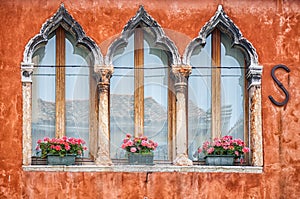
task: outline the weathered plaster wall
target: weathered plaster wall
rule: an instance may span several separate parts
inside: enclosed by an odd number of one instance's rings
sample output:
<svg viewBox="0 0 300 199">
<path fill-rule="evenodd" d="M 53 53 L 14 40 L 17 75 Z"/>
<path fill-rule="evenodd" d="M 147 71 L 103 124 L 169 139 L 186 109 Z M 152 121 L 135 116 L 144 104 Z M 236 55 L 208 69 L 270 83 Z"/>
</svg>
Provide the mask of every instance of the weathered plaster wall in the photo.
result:
<svg viewBox="0 0 300 199">
<path fill-rule="evenodd" d="M 46 1 L 26 0 L 1 0 L 0 5 L 0 80 L 0 198 L 122 198 L 142 198 L 146 196 L 151 199 L 162 198 L 273 198 L 300 198 L 300 155 L 299 151 L 300 133 L 298 129 L 300 125 L 300 27 L 300 2 L 296 0 L 261 1 L 257 0 L 247 1 L 234 0 L 196 1 L 192 0 L 182 1 L 137 1 L 133 0 L 121 1 L 50 0 Z M 264 148 L 264 174 L 198 173 L 83 173 L 27 172 L 22 171 L 22 97 L 20 73 L 20 64 L 22 60 L 24 48 L 28 41 L 38 33 L 43 23 L 57 11 L 62 1 L 66 8 L 73 17 L 81 24 L 87 35 L 93 39 L 100 47 L 104 56 L 112 38 L 119 34 L 130 18 L 134 16 L 140 4 L 143 4 L 146 10 L 165 30 L 167 34 L 177 45 L 181 54 L 190 40 L 198 35 L 200 28 L 215 14 L 218 4 L 222 4 L 225 11 L 256 49 L 259 57 L 259 63 L 263 66 L 262 91 L 263 130 Z M 277 76 L 290 93 L 290 102 L 284 107 L 275 107 L 268 98 L 269 94 L 279 101 L 283 100 L 284 96 L 270 76 L 271 68 L 278 64 L 284 64 L 290 68 L 291 72 L 277 71 Z"/>
</svg>

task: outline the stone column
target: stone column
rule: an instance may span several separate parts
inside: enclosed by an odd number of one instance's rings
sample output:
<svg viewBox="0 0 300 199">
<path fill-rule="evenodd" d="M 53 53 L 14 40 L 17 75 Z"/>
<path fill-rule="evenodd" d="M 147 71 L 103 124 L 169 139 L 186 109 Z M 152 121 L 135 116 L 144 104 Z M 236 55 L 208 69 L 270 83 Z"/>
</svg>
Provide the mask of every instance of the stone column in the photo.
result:
<svg viewBox="0 0 300 199">
<path fill-rule="evenodd" d="M 110 78 L 113 72 L 113 67 L 109 66 L 104 66 L 99 69 L 97 73 L 99 74 L 100 78 L 98 85 L 98 92 L 99 96 L 98 98 L 99 102 L 98 119 L 98 126 L 97 147 L 97 154 L 95 162 L 98 165 L 112 165 L 112 162 L 110 158 L 110 145 L 109 124 L 109 92 Z"/>
<path fill-rule="evenodd" d="M 187 104 L 187 82 L 189 75 L 191 72 L 191 66 L 187 66 L 183 65 L 185 66 L 176 66 L 172 68 L 172 72 L 175 77 L 176 102 L 176 133 L 175 138 L 176 152 L 175 150 L 176 157 L 174 161 L 173 162 L 174 165 L 181 166 L 188 166 L 193 164 L 191 160 L 189 159 L 187 154 L 188 150 L 187 127 L 187 108 L 186 110 Z"/>
<path fill-rule="evenodd" d="M 23 64 L 22 62 L 21 71 L 22 87 L 23 107 L 23 135 L 22 133 L 23 139 L 23 165 L 27 166 L 31 164 L 32 140 L 31 136 L 32 110 L 31 106 L 32 94 L 32 82 L 31 75 L 33 72 L 33 64 Z"/>
<path fill-rule="evenodd" d="M 251 164 L 254 166 L 263 166 L 263 150 L 262 129 L 262 125 L 261 110 L 262 112 L 261 105 L 261 87 L 259 86 L 254 86 L 250 88 L 250 96 L 249 94 L 250 105 L 249 110 L 250 108 L 250 137 L 251 153 L 252 157 Z"/>
<path fill-rule="evenodd" d="M 254 166 L 263 166 L 263 149 L 262 126 L 262 116 L 261 99 L 262 101 L 261 94 L 261 82 L 262 66 L 256 65 L 251 65 L 248 70 L 246 76 L 248 81 L 249 99 L 249 110 L 250 118 L 249 116 L 250 134 L 251 164 Z"/>
</svg>

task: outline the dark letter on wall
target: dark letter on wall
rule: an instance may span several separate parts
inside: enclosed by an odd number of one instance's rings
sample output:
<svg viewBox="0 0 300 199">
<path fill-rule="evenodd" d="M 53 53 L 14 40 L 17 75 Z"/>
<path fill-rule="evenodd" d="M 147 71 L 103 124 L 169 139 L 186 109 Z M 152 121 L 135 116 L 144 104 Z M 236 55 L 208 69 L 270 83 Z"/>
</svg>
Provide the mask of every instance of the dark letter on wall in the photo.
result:
<svg viewBox="0 0 300 199">
<path fill-rule="evenodd" d="M 289 73 L 290 71 L 290 70 L 287 66 L 279 64 L 280 65 L 277 65 L 272 68 L 271 75 L 272 77 L 275 82 L 284 93 L 285 94 L 285 98 L 284 101 L 280 102 L 276 101 L 272 96 L 268 96 L 272 103 L 276 105 L 277 106 L 282 106 L 286 105 L 289 100 L 289 93 L 283 85 L 277 78 L 275 75 L 275 71 L 280 68 L 284 69 L 285 71 Z"/>
</svg>

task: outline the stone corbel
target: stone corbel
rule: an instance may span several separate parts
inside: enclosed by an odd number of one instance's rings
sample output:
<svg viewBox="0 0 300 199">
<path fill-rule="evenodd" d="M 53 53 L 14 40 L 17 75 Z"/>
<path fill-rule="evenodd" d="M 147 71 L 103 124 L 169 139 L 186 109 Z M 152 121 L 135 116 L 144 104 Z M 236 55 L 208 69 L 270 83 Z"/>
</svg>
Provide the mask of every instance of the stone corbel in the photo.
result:
<svg viewBox="0 0 300 199">
<path fill-rule="evenodd" d="M 181 65 L 183 66 L 176 66 L 172 67 L 172 74 L 174 75 L 175 79 L 176 101 L 176 134 L 175 138 L 176 152 L 175 150 L 176 157 L 173 162 L 174 165 L 179 166 L 188 166 L 193 165 L 192 160 L 189 159 L 187 153 L 188 146 L 187 133 L 187 123 L 186 110 L 187 98 L 186 94 L 187 86 L 187 82 L 188 78 L 191 73 L 191 67 L 186 65 Z"/>
<path fill-rule="evenodd" d="M 32 75 L 34 67 L 33 65 L 35 64 L 31 63 L 22 63 L 21 66 L 21 80 L 23 83 L 30 82 L 31 84 L 32 80 Z"/>
</svg>

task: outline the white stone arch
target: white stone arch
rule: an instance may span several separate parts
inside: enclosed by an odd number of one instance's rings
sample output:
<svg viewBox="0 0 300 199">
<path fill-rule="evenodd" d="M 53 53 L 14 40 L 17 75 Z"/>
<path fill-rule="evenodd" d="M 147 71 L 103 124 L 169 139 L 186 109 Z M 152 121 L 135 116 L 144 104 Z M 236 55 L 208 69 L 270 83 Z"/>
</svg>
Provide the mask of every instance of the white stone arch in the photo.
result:
<svg viewBox="0 0 300 199">
<path fill-rule="evenodd" d="M 42 45 L 47 45 L 49 35 L 59 26 L 61 26 L 71 34 L 75 39 L 75 46 L 83 46 L 88 49 L 91 53 L 92 59 L 94 66 L 94 70 L 96 71 L 97 66 L 103 66 L 103 57 L 97 44 L 90 38 L 86 35 L 83 29 L 80 25 L 68 12 L 62 3 L 57 12 L 49 19 L 43 24 L 39 34 L 35 35 L 27 44 L 24 51 L 23 56 L 23 60 L 21 65 L 22 73 L 22 82 L 27 81 L 31 81 L 31 74 L 33 69 L 32 56 L 35 51 Z"/>
<path fill-rule="evenodd" d="M 161 27 L 145 10 L 143 6 L 140 6 L 139 9 L 134 17 L 130 19 L 123 29 L 123 30 L 120 36 L 109 46 L 107 54 L 105 58 L 105 64 L 108 65 L 112 65 L 112 61 L 114 53 L 118 48 L 123 46 L 127 46 L 129 37 L 130 37 L 135 28 L 140 25 L 140 26 L 148 28 L 149 33 L 153 35 L 155 41 L 154 42 L 155 44 L 164 48 L 164 50 L 168 51 L 171 55 L 170 60 L 172 66 L 175 65 L 179 65 L 181 62 L 180 56 L 178 50 L 173 41 L 168 38 L 165 33 Z"/>
</svg>

